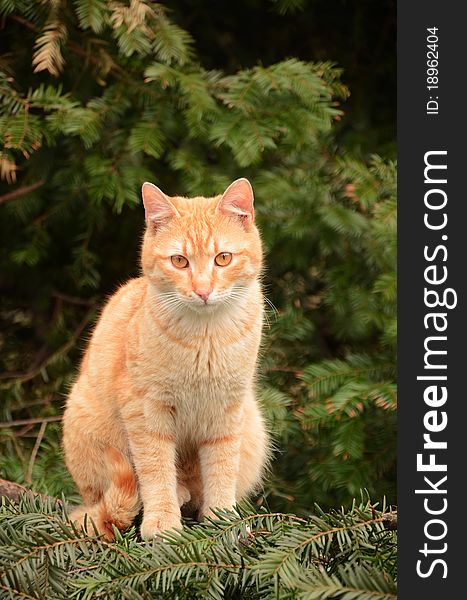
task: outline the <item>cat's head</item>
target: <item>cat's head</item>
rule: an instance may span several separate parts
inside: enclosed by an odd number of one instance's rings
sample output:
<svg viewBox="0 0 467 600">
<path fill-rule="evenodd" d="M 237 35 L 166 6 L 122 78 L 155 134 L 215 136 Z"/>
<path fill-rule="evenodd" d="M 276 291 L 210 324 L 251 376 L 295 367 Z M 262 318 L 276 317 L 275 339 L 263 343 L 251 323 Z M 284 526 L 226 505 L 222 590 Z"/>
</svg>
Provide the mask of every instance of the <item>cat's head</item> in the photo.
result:
<svg viewBox="0 0 467 600">
<path fill-rule="evenodd" d="M 222 195 L 213 198 L 197 197 L 193 198 L 169 197 L 153 184 L 144 182 L 142 190 L 147 225 L 142 248 L 142 263 L 144 274 L 149 278 L 159 295 L 160 300 L 167 308 L 180 309 L 188 307 L 197 312 L 210 312 L 222 308 L 226 309 L 246 300 L 249 287 L 260 276 L 262 261 L 262 249 L 260 237 L 254 222 L 253 191 L 248 179 L 238 179 L 232 183 Z"/>
</svg>

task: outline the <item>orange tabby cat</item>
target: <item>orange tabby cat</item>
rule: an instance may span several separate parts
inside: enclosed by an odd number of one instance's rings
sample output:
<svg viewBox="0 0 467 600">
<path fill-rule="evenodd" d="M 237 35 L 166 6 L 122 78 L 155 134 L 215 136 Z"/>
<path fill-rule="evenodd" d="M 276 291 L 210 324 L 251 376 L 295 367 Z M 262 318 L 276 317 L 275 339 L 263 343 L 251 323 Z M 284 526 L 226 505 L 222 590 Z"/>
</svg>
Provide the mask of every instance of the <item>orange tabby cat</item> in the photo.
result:
<svg viewBox="0 0 467 600">
<path fill-rule="evenodd" d="M 144 183 L 142 190 L 147 225 L 142 248 L 143 276 L 128 282 L 108 302 L 96 327 L 83 360 L 80 373 L 68 399 L 63 422 L 63 440 L 66 462 L 85 503 L 70 515 L 77 524 L 87 526 L 86 514 L 109 540 L 113 538 L 113 524 L 119 529 L 127 528 L 143 505 L 142 537 L 147 539 L 164 530 L 181 526 L 181 507 L 185 505 L 201 517 L 211 514 L 211 507 L 229 507 L 258 487 L 268 455 L 268 441 L 263 420 L 255 400 L 254 380 L 263 319 L 263 299 L 259 280 L 262 262 L 262 248 L 259 233 L 254 223 L 253 190 L 245 178 L 232 183 L 221 197 L 169 198 L 153 184 Z"/>
</svg>

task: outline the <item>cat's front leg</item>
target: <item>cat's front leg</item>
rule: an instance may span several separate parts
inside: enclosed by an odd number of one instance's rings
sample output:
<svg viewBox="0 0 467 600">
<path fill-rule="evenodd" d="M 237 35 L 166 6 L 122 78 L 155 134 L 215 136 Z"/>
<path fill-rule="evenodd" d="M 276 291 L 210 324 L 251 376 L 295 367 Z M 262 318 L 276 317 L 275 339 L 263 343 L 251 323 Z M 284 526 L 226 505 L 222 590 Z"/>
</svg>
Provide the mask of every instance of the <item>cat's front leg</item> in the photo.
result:
<svg viewBox="0 0 467 600">
<path fill-rule="evenodd" d="M 176 445 L 175 426 L 172 407 L 161 402 L 147 402 L 143 410 L 137 408 L 132 410 L 127 408 L 125 416 L 130 447 L 140 486 L 140 492 L 143 504 L 143 519 L 141 527 L 141 536 L 145 539 L 150 539 L 160 532 L 168 529 L 181 527 L 181 517 L 177 492 L 176 461 Z"/>
<path fill-rule="evenodd" d="M 243 413 L 243 403 L 233 403 L 223 417 L 223 422 L 212 428 L 210 437 L 201 442 L 199 453 L 203 491 L 203 503 L 200 516 L 214 516 L 211 509 L 216 507 L 221 508 L 232 508 L 236 501 L 236 486 L 239 472 L 241 437 L 241 424 Z"/>
</svg>

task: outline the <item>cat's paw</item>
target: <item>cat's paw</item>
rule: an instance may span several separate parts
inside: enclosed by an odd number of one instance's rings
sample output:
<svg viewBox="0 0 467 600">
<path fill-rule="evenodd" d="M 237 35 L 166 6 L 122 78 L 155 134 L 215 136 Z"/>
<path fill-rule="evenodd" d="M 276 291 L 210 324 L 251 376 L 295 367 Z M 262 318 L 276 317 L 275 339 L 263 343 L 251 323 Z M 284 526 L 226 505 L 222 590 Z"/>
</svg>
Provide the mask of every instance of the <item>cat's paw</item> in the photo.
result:
<svg viewBox="0 0 467 600">
<path fill-rule="evenodd" d="M 162 532 L 170 529 L 181 528 L 182 526 L 180 515 L 178 515 L 171 513 L 159 514 L 155 516 L 149 515 L 143 518 L 140 531 L 142 539 L 150 540 Z"/>
<path fill-rule="evenodd" d="M 177 493 L 178 503 L 180 507 L 189 502 L 191 498 L 191 496 L 190 492 L 187 487 L 180 483 L 178 483 L 177 486 Z"/>
</svg>

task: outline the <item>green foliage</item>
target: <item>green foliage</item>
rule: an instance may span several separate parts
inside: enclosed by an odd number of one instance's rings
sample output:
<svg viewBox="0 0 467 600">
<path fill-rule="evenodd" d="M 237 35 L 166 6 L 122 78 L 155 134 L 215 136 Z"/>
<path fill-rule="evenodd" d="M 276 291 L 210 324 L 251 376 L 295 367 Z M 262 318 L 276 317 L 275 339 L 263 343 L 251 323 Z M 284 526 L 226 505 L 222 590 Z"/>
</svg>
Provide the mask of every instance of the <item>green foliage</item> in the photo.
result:
<svg viewBox="0 0 467 600">
<path fill-rule="evenodd" d="M 370 600 L 375 598 L 395 600 L 396 536 L 388 527 L 388 515 L 385 508 L 378 512 L 368 501 L 353 505 L 349 511 L 325 513 L 317 508 L 315 516 L 303 520 L 292 514 L 276 513 L 246 504 L 239 506 L 236 512 L 218 512 L 218 519 L 199 524 L 185 524 L 183 530 L 170 532 L 150 543 L 138 542 L 134 529 L 117 537 L 116 543 L 109 543 L 96 536 L 77 531 L 67 521 L 63 504 L 25 494 L 18 505 L 6 503 L 0 510 L 0 590 L 8 591 L 11 598 L 86 599 L 105 598 L 109 600 L 155 598 L 252 598 Z"/>
<path fill-rule="evenodd" d="M 279 264 L 270 263 L 271 279 L 280 282 L 281 292 L 273 299 L 278 306 L 284 306 L 266 338 L 265 367 L 269 382 L 285 391 L 293 390 L 293 399 L 289 405 L 294 417 L 284 448 L 288 451 L 277 460 L 276 474 L 282 472 L 285 479 L 277 487 L 290 490 L 291 506 L 306 506 L 310 495 L 329 505 L 348 500 L 364 487 L 369 487 L 373 493 L 394 495 L 390 479 L 395 477 L 395 420 L 396 284 L 395 277 L 396 243 L 395 166 L 375 157 L 368 166 L 345 157 L 326 169 L 326 183 L 318 187 L 317 178 L 302 180 L 296 188 L 284 176 L 276 209 L 284 213 L 284 225 L 275 234 Z M 296 232 L 288 231 L 289 216 L 298 224 Z M 310 449 L 304 456 L 303 447 Z"/>
<path fill-rule="evenodd" d="M 366 487 L 372 497 L 395 499 L 395 441 L 396 245 L 395 164 L 376 156 L 364 162 L 336 143 L 335 132 L 348 91 L 340 80 L 341 71 L 329 62 L 309 62 L 292 58 L 268 65 L 260 64 L 228 73 L 203 67 L 192 37 L 172 20 L 164 7 L 149 0 L 114 1 L 94 0 L 28 2 L 21 0 L 0 0 L 0 12 L 6 23 L 2 36 L 10 51 L 0 56 L 0 185 L 1 332 L 0 415 L 1 476 L 31 485 L 38 491 L 75 493 L 60 453 L 58 419 L 85 342 L 104 300 L 127 278 L 138 274 L 138 246 L 144 224 L 139 192 L 142 181 L 151 180 L 170 194 L 219 194 L 235 177 L 249 176 L 255 189 L 257 218 L 266 248 L 265 290 L 271 307 L 262 350 L 259 392 L 278 449 L 264 491 L 273 510 L 303 515 L 307 523 L 296 530 L 289 529 L 298 517 L 254 517 L 253 526 L 268 532 L 229 557 L 230 545 L 215 547 L 209 560 L 237 567 L 186 566 L 201 561 L 179 539 L 165 546 L 140 546 L 130 533 L 111 548 L 94 539 L 52 552 L 54 569 L 70 568 L 76 597 L 88 597 L 92 588 L 109 585 L 112 594 L 120 594 L 108 582 L 119 570 L 134 583 L 117 597 L 149 597 L 148 581 L 138 569 L 180 560 L 180 571 L 162 570 L 150 583 L 177 594 L 185 576 L 215 597 L 233 597 L 241 589 L 246 597 L 266 597 L 277 584 L 296 598 L 353 598 L 350 588 L 366 589 L 360 599 L 394 593 L 381 562 L 364 557 L 347 565 L 349 547 L 360 548 L 354 534 L 333 537 L 325 553 L 333 558 L 320 569 L 317 554 L 304 540 L 321 526 L 310 515 L 316 501 L 324 507 L 347 505 Z M 33 551 L 37 531 L 56 540 L 76 535 L 26 503 L 17 515 L 16 535 L 23 535 L 12 553 L 21 560 L 21 544 Z M 209 547 L 210 526 L 196 526 L 182 535 L 200 537 L 202 548 Z M 304 537 L 303 553 L 293 550 L 276 578 L 273 565 Z M 12 582 L 26 581 L 32 563 L 26 558 Z M 279 2 L 276 8 L 282 13 L 300 9 L 302 2 Z M 38 530 L 22 530 L 30 509 Z M 44 577 L 49 566 L 43 553 L 36 577 Z M 121 551 L 133 553 L 137 560 L 121 562 Z M 297 571 L 301 560 L 308 565 L 303 577 Z M 63 595 L 63 582 L 49 594 Z M 87 572 L 92 559 L 100 566 Z M 365 517 L 351 509 L 356 521 Z"/>
</svg>

